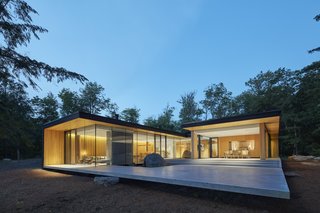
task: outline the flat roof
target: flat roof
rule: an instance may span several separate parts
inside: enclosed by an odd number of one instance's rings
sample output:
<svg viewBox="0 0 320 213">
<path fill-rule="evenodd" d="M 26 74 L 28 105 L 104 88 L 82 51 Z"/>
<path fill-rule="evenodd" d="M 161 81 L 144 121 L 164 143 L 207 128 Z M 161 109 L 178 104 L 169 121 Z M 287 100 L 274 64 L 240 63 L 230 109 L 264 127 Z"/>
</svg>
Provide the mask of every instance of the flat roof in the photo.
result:
<svg viewBox="0 0 320 213">
<path fill-rule="evenodd" d="M 240 115 L 227 117 L 222 118 L 218 119 L 211 119 L 203 121 L 190 122 L 182 124 L 182 128 L 186 128 L 193 127 L 209 125 L 215 124 L 219 124 L 224 123 L 241 121 L 248 120 L 265 118 L 279 116 L 281 115 L 281 111 L 279 110 L 275 110 L 271 111 L 268 111 L 259 113 L 247 114 Z"/>
<path fill-rule="evenodd" d="M 124 121 L 117 119 L 92 114 L 83 112 L 77 112 L 61 118 L 60 118 L 50 122 L 44 124 L 43 127 L 44 129 L 59 125 L 73 120 L 80 119 L 84 119 L 98 122 L 102 123 L 111 124 L 119 126 L 134 128 L 149 131 L 161 133 L 176 136 L 182 137 L 186 137 L 188 135 L 186 134 L 174 131 L 162 129 L 144 125 Z"/>
</svg>

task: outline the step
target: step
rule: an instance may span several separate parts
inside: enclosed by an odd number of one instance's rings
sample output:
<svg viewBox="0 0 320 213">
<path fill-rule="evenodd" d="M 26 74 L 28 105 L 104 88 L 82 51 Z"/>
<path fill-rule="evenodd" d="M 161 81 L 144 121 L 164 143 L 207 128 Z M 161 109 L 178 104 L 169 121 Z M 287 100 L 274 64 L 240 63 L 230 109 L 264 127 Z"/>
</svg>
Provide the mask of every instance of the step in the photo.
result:
<svg viewBox="0 0 320 213">
<path fill-rule="evenodd" d="M 216 165 L 237 166 L 244 166 L 263 167 L 280 168 L 282 167 L 280 159 L 272 160 L 258 160 L 234 159 L 231 160 L 227 159 L 166 159 L 167 163 L 173 165 L 189 164 L 192 165 Z"/>
</svg>

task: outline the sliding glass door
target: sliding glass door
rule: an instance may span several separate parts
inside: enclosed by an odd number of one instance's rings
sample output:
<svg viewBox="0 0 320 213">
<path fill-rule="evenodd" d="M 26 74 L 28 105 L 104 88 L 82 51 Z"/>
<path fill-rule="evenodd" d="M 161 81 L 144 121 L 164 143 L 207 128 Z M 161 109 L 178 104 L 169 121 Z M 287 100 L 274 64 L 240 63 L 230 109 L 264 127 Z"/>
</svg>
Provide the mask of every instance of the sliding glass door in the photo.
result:
<svg viewBox="0 0 320 213">
<path fill-rule="evenodd" d="M 70 164 L 93 165 L 100 165 L 111 164 L 111 129 L 103 126 L 95 125 L 84 127 L 65 132 L 65 145 L 64 160 L 65 164 Z"/>
</svg>

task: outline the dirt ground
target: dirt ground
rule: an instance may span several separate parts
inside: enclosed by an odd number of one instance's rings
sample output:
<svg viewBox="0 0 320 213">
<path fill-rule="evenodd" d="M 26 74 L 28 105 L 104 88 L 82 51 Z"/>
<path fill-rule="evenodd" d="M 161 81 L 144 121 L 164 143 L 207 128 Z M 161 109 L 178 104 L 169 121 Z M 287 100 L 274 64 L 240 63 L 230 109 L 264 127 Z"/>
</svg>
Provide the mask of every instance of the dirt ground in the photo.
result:
<svg viewBox="0 0 320 213">
<path fill-rule="evenodd" d="M 291 192 L 291 200 L 286 200 L 269 198 L 208 190 L 137 181 L 123 180 L 118 184 L 106 187 L 100 185 L 96 185 L 93 181 L 93 177 L 79 176 L 64 174 L 42 170 L 40 167 L 41 160 L 36 159 L 31 160 L 0 162 L 0 212 L 120 212 L 212 212 L 319 212 L 320 206 L 320 162 L 308 161 L 304 162 L 286 161 L 283 162 L 284 170 L 293 172 L 299 176 L 291 177 L 287 177 L 287 181 Z"/>
</svg>

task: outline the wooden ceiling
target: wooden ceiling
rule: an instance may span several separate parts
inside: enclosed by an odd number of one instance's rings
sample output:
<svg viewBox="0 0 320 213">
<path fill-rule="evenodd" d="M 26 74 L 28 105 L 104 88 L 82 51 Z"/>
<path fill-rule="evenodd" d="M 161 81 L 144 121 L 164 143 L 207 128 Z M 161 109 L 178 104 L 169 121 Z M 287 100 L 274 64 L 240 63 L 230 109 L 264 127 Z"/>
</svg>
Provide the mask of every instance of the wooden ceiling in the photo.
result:
<svg viewBox="0 0 320 213">
<path fill-rule="evenodd" d="M 229 122 L 214 124 L 213 124 L 198 126 L 184 128 L 190 131 L 208 130 L 211 129 L 222 128 L 226 127 L 243 126 L 253 124 L 257 124 L 264 123 L 270 135 L 275 136 L 279 134 L 279 128 L 280 120 L 280 116 L 275 116 L 271 117 L 261 118 L 256 119 L 252 119 L 239 121 Z"/>
</svg>

